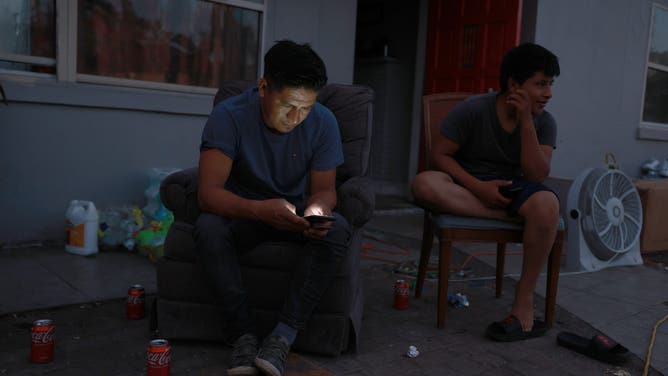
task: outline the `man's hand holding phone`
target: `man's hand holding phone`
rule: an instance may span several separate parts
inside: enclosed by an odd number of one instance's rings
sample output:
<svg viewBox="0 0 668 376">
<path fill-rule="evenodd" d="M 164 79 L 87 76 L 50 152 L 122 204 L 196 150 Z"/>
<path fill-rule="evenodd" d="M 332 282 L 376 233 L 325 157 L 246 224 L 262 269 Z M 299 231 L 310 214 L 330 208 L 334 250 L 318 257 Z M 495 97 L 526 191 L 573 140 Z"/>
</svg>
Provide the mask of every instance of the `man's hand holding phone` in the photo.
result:
<svg viewBox="0 0 668 376">
<path fill-rule="evenodd" d="M 485 181 L 480 181 L 476 187 L 474 194 L 487 208 L 504 208 L 511 203 L 511 200 L 503 195 L 500 190 L 500 187 L 511 184 L 511 181 L 503 180 L 489 180 Z"/>
<path fill-rule="evenodd" d="M 304 236 L 311 238 L 319 239 L 325 237 L 330 229 L 335 218 L 328 207 L 318 202 L 311 202 L 309 206 L 303 211 L 303 217 L 309 224 L 309 228 L 304 231 Z"/>
<path fill-rule="evenodd" d="M 501 185 L 498 189 L 500 194 L 507 198 L 512 199 L 521 191 L 522 191 L 523 187 L 522 185 L 511 183 L 512 184 L 505 185 Z"/>
<path fill-rule="evenodd" d="M 335 217 L 330 215 L 308 215 L 304 217 L 311 224 L 311 228 L 318 229 L 329 229 L 331 226 L 331 222 L 335 221 Z"/>
</svg>

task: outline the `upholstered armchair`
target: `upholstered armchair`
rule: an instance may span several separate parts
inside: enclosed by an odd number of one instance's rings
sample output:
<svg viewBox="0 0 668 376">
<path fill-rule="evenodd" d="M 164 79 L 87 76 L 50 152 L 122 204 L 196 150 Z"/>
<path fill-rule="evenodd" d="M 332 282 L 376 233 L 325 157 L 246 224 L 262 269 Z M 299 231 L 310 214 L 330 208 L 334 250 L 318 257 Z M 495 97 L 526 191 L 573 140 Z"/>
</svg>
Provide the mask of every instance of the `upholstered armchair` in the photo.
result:
<svg viewBox="0 0 668 376">
<path fill-rule="evenodd" d="M 351 247 L 333 284 L 326 292 L 304 330 L 300 332 L 293 346 L 294 350 L 337 356 L 342 352 L 356 350 L 360 333 L 363 308 L 363 296 L 359 265 L 363 227 L 373 214 L 374 196 L 365 178 L 368 168 L 371 139 L 372 111 L 374 96 L 373 90 L 365 86 L 329 84 L 319 92 L 318 101 L 330 109 L 337 119 L 340 129 L 345 161 L 337 170 L 337 185 L 338 205 L 335 210 L 344 216 L 352 227 Z M 223 340 L 225 328 L 219 308 L 224 302 L 216 302 L 211 289 L 205 282 L 201 266 L 194 249 L 193 226 L 199 214 L 197 201 L 198 183 L 198 168 L 191 168 L 173 173 L 162 182 L 160 193 L 163 204 L 173 212 L 175 219 L 164 242 L 164 256 L 157 264 L 157 297 L 153 306 L 152 322 L 161 337 L 174 339 Z M 249 301 L 260 335 L 266 335 L 274 326 L 291 282 L 302 280 L 309 255 L 297 244 L 284 242 L 272 242 L 262 244 L 241 256 L 242 276 L 249 293 Z M 239 93 L 254 84 L 244 81 L 228 82 L 220 89 L 215 102 Z"/>
</svg>

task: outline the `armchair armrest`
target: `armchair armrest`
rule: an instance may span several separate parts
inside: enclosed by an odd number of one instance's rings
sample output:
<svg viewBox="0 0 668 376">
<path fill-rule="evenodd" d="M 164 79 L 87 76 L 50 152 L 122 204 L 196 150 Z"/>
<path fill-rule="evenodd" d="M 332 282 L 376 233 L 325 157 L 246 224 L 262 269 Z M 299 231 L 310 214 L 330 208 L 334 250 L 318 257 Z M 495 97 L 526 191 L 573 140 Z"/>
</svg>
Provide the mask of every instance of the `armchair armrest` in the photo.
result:
<svg viewBox="0 0 668 376">
<path fill-rule="evenodd" d="M 372 216 L 375 205 L 375 197 L 373 192 L 370 188 L 370 181 L 362 177 L 353 177 L 342 184 L 338 187 L 337 192 L 338 205 L 336 210 L 347 220 L 352 227 L 358 228 L 363 226 Z"/>
<path fill-rule="evenodd" d="M 172 173 L 163 180 L 160 187 L 160 197 L 166 208 L 173 212 L 175 220 L 193 224 L 199 215 L 199 209 L 197 197 L 198 189 L 198 168 L 194 167 Z"/>
</svg>

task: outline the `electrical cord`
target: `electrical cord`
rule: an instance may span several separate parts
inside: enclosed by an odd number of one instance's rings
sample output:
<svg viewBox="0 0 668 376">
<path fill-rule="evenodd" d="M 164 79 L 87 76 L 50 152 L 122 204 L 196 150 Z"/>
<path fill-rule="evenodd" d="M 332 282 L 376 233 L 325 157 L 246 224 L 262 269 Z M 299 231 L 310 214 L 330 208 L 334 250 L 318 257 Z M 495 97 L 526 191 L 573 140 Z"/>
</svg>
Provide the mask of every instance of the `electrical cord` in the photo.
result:
<svg viewBox="0 0 668 376">
<path fill-rule="evenodd" d="M 648 374 L 652 352 L 656 335 L 656 332 L 659 326 L 668 319 L 668 314 L 656 322 L 653 328 L 648 348 L 643 371 L 643 376 L 647 376 Z"/>
</svg>

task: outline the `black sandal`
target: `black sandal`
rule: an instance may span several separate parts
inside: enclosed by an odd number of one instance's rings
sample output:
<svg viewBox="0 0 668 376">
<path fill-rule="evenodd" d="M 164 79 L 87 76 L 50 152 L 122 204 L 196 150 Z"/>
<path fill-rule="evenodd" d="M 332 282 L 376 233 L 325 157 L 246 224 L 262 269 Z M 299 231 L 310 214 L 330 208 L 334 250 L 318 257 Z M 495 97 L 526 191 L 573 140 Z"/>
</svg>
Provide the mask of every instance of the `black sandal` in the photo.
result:
<svg viewBox="0 0 668 376">
<path fill-rule="evenodd" d="M 616 364 L 625 362 L 627 359 L 628 349 L 603 334 L 597 334 L 589 339 L 570 332 L 560 332 L 557 337 L 557 342 L 559 345 L 575 351 L 591 358 L 599 360 L 604 362 Z"/>
<path fill-rule="evenodd" d="M 511 315 L 501 321 L 492 323 L 488 327 L 486 331 L 486 335 L 496 341 L 507 342 L 523 340 L 543 336 L 547 331 L 547 327 L 544 321 L 539 320 L 535 320 L 531 331 L 526 332 L 522 330 L 521 322 L 513 315 Z"/>
</svg>

